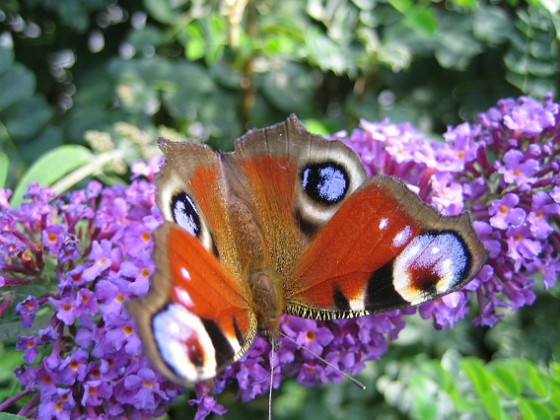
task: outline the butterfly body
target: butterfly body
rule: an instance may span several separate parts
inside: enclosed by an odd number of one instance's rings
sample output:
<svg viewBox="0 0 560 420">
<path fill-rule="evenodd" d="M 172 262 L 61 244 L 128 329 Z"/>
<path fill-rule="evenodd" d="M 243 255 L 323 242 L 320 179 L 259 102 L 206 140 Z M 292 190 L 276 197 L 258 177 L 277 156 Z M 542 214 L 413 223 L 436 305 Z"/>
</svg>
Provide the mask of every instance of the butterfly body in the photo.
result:
<svg viewBox="0 0 560 420">
<path fill-rule="evenodd" d="M 486 253 L 471 226 L 469 216 L 444 217 L 424 203 L 401 182 L 387 177 L 367 178 L 358 156 L 341 142 L 325 140 L 306 131 L 296 117 L 292 116 L 285 122 L 262 130 L 253 130 L 238 140 L 233 153 L 218 154 L 201 145 L 160 140 L 167 162 L 158 180 L 157 202 L 166 222 L 154 233 L 156 267 L 149 295 L 128 304 L 129 312 L 135 317 L 147 356 L 153 365 L 175 382 L 195 382 L 210 378 L 247 351 L 257 333 L 275 344 L 282 314 L 325 320 L 360 316 L 419 304 L 458 289 L 473 278 L 483 265 Z"/>
</svg>

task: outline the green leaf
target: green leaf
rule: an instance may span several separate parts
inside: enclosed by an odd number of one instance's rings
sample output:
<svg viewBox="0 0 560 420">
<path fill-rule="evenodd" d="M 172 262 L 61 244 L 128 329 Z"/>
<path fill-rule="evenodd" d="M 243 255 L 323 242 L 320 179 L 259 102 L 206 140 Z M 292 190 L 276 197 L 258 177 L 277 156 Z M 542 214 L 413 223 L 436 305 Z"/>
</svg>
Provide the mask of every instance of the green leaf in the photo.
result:
<svg viewBox="0 0 560 420">
<path fill-rule="evenodd" d="M 435 17 L 430 9 L 422 6 L 415 6 L 406 12 L 404 21 L 407 26 L 417 32 L 422 34 L 431 35 L 435 34 L 437 27 L 437 23 Z"/>
<path fill-rule="evenodd" d="M 497 387 L 503 392 L 506 397 L 513 399 L 519 397 L 521 393 L 521 387 L 516 377 L 512 374 L 510 369 L 502 364 L 495 364 L 497 363 L 489 365 L 489 373 Z"/>
<path fill-rule="evenodd" d="M 5 45 L 0 45 L 0 73 L 2 73 L 11 67 L 13 62 L 14 57 L 13 48 L 10 48 Z"/>
<path fill-rule="evenodd" d="M 312 87 L 313 83 L 310 73 L 306 71 L 303 66 L 293 63 L 287 63 L 284 67 L 276 69 L 266 74 L 263 87 L 263 92 L 270 102 L 271 102 L 280 109 L 286 112 L 292 112 L 304 114 L 308 107 L 313 93 Z"/>
<path fill-rule="evenodd" d="M 0 109 L 4 109 L 15 103 L 30 97 L 32 96 L 35 89 L 35 78 L 33 74 L 22 65 L 18 63 L 14 63 L 6 72 L 0 74 L 0 86 L 3 86 L 0 90 Z"/>
<path fill-rule="evenodd" d="M 446 15 L 445 19 L 441 21 L 438 30 L 438 34 L 436 39 L 437 45 L 435 53 L 436 58 L 442 67 L 460 70 L 465 70 L 476 55 L 480 53 L 483 49 L 481 44 L 477 40 L 473 38 L 471 33 L 472 19 L 471 15 L 464 17 L 456 15 Z"/>
<path fill-rule="evenodd" d="M 172 74 L 169 79 L 172 87 L 164 92 L 162 96 L 164 105 L 172 116 L 178 121 L 182 122 L 186 120 L 195 119 L 201 112 L 201 103 L 203 103 L 210 97 L 215 94 L 215 85 L 207 70 L 204 67 L 197 64 L 184 62 L 177 62 L 173 68 Z M 196 81 L 196 83 L 185 83 L 185 80 L 189 80 Z M 207 106 L 212 106 L 212 104 L 207 104 Z"/>
<path fill-rule="evenodd" d="M 5 188 L 5 186 L 8 174 L 9 161 L 8 157 L 5 153 L 1 152 L 0 153 L 0 188 Z"/>
<path fill-rule="evenodd" d="M 474 11 L 473 18 L 473 29 L 474 35 L 480 40 L 495 45 L 506 42 L 511 36 L 513 28 L 513 25 L 510 18 L 505 10 L 499 7 L 489 7 L 481 5 Z"/>
<path fill-rule="evenodd" d="M 83 146 L 75 145 L 65 145 L 56 148 L 39 158 L 29 169 L 20 181 L 14 192 L 10 202 L 13 207 L 17 207 L 22 202 L 24 193 L 25 195 L 28 185 L 32 183 L 37 183 L 42 186 L 49 186 L 73 170 L 87 163 L 92 159 L 93 155 L 90 150 Z"/>
<path fill-rule="evenodd" d="M 523 420 L 551 420 L 554 418 L 552 414 L 545 405 L 535 400 L 531 399 L 526 399 L 524 398 L 519 400 L 518 404 Z"/>
<path fill-rule="evenodd" d="M 1 117 L 8 132 L 14 141 L 23 141 L 30 140 L 40 132 L 50 120 L 53 114 L 53 109 L 47 103 L 43 97 L 36 95 L 28 99 L 19 102 L 5 110 Z"/>
<path fill-rule="evenodd" d="M 0 420 L 27 420 L 27 417 L 24 417 L 8 413 L 6 413 L 2 412 L 1 414 L 0 412 Z"/>
<path fill-rule="evenodd" d="M 560 383 L 560 363 L 556 362 L 551 362 L 550 367 L 550 374 L 552 378 L 556 381 Z"/>
<path fill-rule="evenodd" d="M 490 379 L 485 370 L 484 366 L 480 360 L 472 358 L 466 358 L 461 362 L 461 366 L 473 384 L 478 397 L 489 417 L 493 419 L 501 419 L 503 416 L 503 411 L 500 406 L 500 399 L 498 394 L 492 389 Z"/>
<path fill-rule="evenodd" d="M 544 398 L 548 397 L 550 390 L 550 385 L 546 376 L 543 372 L 534 365 L 527 362 L 526 364 L 528 371 L 528 384 L 530 385 L 532 390 L 540 396 Z"/>
<path fill-rule="evenodd" d="M 184 6 L 185 1 L 165 0 L 144 0 L 144 5 L 150 16 L 156 20 L 162 23 L 167 24 L 173 24 L 183 17 L 180 12 Z"/>
<path fill-rule="evenodd" d="M 437 389 L 432 381 L 428 378 L 418 375 L 414 375 L 408 379 L 408 384 L 412 390 L 413 395 L 412 404 L 412 413 L 414 418 L 423 419 L 429 419 L 436 418 L 437 412 L 437 406 L 434 393 L 437 393 Z"/>
<path fill-rule="evenodd" d="M 182 32 L 186 35 L 185 46 L 185 55 L 189 61 L 195 61 L 204 57 L 206 48 L 206 41 L 204 40 L 202 30 L 197 22 L 193 22 L 185 27 Z"/>
<path fill-rule="evenodd" d="M 306 130 L 312 133 L 324 136 L 328 136 L 328 135 L 332 134 L 328 129 L 321 121 L 317 119 L 312 118 L 310 119 L 306 119 L 302 122 L 306 128 Z"/>
<path fill-rule="evenodd" d="M 453 0 L 452 2 L 466 9 L 475 10 L 481 5 L 478 5 L 478 0 Z"/>
<path fill-rule="evenodd" d="M 138 52 L 146 52 L 150 55 L 151 50 L 156 47 L 163 43 L 165 38 L 163 32 L 158 28 L 152 25 L 148 25 L 141 29 L 137 29 L 130 32 L 127 38 L 128 43 L 135 48 Z"/>
</svg>

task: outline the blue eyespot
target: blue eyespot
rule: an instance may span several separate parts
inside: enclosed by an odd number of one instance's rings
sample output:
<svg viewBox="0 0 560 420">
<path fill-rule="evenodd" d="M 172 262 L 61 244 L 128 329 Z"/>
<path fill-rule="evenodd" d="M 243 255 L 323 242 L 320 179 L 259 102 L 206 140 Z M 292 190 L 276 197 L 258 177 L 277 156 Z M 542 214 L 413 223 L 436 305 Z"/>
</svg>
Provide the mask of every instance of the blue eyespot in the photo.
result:
<svg viewBox="0 0 560 420">
<path fill-rule="evenodd" d="M 317 202 L 328 205 L 338 203 L 345 198 L 349 188 L 349 177 L 345 169 L 340 165 L 331 161 L 326 162 L 316 163 L 307 165 L 303 170 L 301 176 L 301 183 L 303 191 L 312 199 Z"/>
</svg>

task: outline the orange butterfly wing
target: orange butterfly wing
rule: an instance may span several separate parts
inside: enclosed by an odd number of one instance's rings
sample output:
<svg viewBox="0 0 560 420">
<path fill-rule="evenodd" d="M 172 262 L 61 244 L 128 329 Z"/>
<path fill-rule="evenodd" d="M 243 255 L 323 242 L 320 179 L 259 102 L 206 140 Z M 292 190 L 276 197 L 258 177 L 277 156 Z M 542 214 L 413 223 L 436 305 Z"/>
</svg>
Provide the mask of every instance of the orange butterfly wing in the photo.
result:
<svg viewBox="0 0 560 420">
<path fill-rule="evenodd" d="M 130 302 L 127 308 L 142 327 L 138 331 L 144 344 L 144 348 L 152 364 L 168 377 L 179 383 L 201 381 L 215 376 L 217 372 L 241 357 L 252 344 L 256 331 L 256 319 L 246 295 L 229 272 L 202 246 L 201 242 L 182 228 L 166 221 L 154 234 L 156 243 L 155 256 L 157 270 L 153 277 L 150 292 L 146 297 Z"/>
<path fill-rule="evenodd" d="M 326 225 L 320 229 L 296 268 L 293 281 L 288 285 L 287 312 L 298 316 L 322 319 L 351 317 L 419 304 L 436 298 L 460 287 L 470 280 L 481 269 L 485 259 L 481 244 L 473 231 L 467 214 L 455 217 L 444 217 L 424 203 L 401 183 L 391 178 L 379 177 L 370 179 L 347 199 Z"/>
</svg>

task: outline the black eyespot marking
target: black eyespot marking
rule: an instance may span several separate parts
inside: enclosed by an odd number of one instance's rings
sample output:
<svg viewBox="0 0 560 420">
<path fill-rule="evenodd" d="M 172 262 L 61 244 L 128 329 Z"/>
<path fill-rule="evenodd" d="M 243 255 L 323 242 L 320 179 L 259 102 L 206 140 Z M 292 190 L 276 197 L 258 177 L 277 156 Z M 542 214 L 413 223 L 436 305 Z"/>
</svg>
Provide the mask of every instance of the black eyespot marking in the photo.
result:
<svg viewBox="0 0 560 420">
<path fill-rule="evenodd" d="M 373 272 L 368 281 L 367 290 L 366 288 L 365 306 L 366 310 L 375 313 L 392 309 L 397 307 L 406 306 L 407 302 L 402 297 L 395 289 L 394 285 L 393 268 L 393 261 L 392 261 Z"/>
<path fill-rule="evenodd" d="M 316 163 L 306 165 L 301 174 L 301 182 L 302 188 L 309 197 L 315 201 L 325 205 L 336 204 L 345 198 L 349 188 L 350 180 L 348 173 L 343 166 L 331 161 Z"/>
<path fill-rule="evenodd" d="M 348 300 L 344 294 L 337 285 L 334 289 L 333 292 L 333 300 L 336 307 L 340 310 L 345 311 L 349 311 L 351 308 Z"/>
<path fill-rule="evenodd" d="M 235 355 L 234 350 L 226 337 L 218 325 L 212 320 L 201 318 L 201 320 L 211 340 L 214 347 L 217 366 L 222 367 L 231 362 Z"/>
<path fill-rule="evenodd" d="M 201 222 L 195 206 L 190 196 L 185 193 L 179 193 L 173 197 L 171 207 L 173 218 L 176 223 L 192 235 L 198 237 L 201 231 Z"/>
<path fill-rule="evenodd" d="M 299 210 L 296 210 L 296 211 L 294 216 L 296 220 L 301 231 L 307 236 L 311 238 L 312 237 L 316 234 L 319 228 L 319 225 L 305 219 Z"/>
<path fill-rule="evenodd" d="M 241 346 L 244 346 L 245 343 L 245 339 L 242 333 L 238 323 L 234 315 L 233 317 L 233 325 L 236 337 L 238 341 Z"/>
</svg>

